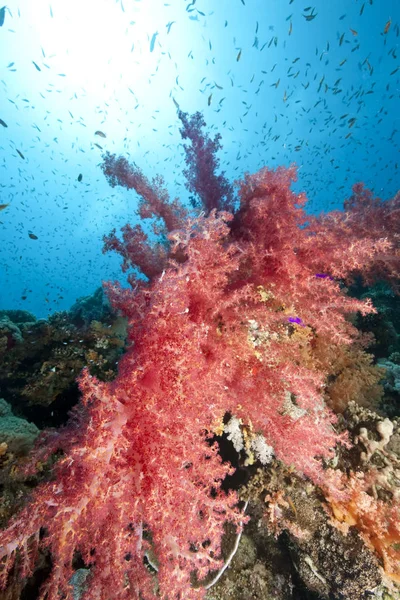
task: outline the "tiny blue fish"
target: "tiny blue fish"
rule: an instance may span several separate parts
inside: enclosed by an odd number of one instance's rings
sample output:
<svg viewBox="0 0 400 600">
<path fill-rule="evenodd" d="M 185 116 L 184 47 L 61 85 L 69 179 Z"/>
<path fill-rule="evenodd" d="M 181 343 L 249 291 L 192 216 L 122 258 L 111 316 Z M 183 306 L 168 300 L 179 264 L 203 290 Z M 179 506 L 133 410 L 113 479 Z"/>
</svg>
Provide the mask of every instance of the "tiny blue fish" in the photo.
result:
<svg viewBox="0 0 400 600">
<path fill-rule="evenodd" d="M 6 6 L 3 6 L 0 10 L 0 27 L 3 26 L 5 18 L 5 16 Z"/>
<path fill-rule="evenodd" d="M 158 34 L 158 32 L 155 32 L 152 37 L 150 44 L 150 52 L 153 52 L 155 45 L 156 38 Z"/>
</svg>

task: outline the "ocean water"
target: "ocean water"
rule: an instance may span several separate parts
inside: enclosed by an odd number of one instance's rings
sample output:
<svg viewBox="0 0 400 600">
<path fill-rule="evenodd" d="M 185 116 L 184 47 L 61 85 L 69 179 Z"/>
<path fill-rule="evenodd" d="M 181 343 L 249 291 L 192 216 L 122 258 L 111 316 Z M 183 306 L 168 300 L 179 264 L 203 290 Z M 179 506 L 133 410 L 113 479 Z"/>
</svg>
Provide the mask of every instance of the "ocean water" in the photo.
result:
<svg viewBox="0 0 400 600">
<path fill-rule="evenodd" d="M 221 134 L 220 166 L 232 182 L 263 166 L 298 165 L 297 189 L 308 194 L 310 214 L 341 208 L 354 183 L 362 181 L 378 196 L 390 199 L 399 188 L 400 96 L 400 3 L 396 0 L 313 0 L 312 4 L 298 0 L 73 0 L 10 0 L 0 11 L 0 234 L 1 238 L 0 309 L 23 308 L 41 317 L 69 308 L 77 297 L 91 293 L 105 280 L 121 278 L 119 257 L 102 254 L 102 236 L 128 222 L 135 225 L 138 196 L 121 188 L 110 188 L 99 166 L 105 151 L 123 155 L 142 168 L 146 176 L 162 175 L 171 196 L 189 202 L 183 174 L 184 157 L 175 100 L 184 112 L 202 111 L 210 132 Z"/>
</svg>

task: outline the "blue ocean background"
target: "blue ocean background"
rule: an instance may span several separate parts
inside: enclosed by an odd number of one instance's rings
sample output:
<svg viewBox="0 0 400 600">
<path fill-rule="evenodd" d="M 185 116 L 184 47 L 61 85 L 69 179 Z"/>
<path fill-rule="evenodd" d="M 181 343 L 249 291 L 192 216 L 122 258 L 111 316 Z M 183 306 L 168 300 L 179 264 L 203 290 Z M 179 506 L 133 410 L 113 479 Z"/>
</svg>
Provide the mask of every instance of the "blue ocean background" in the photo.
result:
<svg viewBox="0 0 400 600">
<path fill-rule="evenodd" d="M 102 254 L 102 236 L 128 222 L 135 225 L 138 199 L 133 191 L 109 187 L 99 166 L 105 151 L 123 155 L 143 169 L 146 176 L 163 175 L 171 197 L 190 202 L 183 175 L 184 157 L 175 102 L 186 112 L 202 111 L 210 132 L 222 134 L 221 167 L 231 182 L 264 166 L 274 167 L 295 162 L 299 168 L 296 189 L 307 192 L 309 213 L 340 209 L 353 184 L 362 180 L 378 197 L 391 198 L 399 188 L 400 96 L 400 4 L 398 0 L 298 0 L 66 0 L 11 0 L 0 12 L 0 177 L 0 204 L 9 204 L 0 213 L 1 258 L 0 277 L 0 309 L 25 309 L 40 317 L 69 308 L 79 296 L 91 294 L 104 280 L 122 279 L 118 256 Z"/>
</svg>

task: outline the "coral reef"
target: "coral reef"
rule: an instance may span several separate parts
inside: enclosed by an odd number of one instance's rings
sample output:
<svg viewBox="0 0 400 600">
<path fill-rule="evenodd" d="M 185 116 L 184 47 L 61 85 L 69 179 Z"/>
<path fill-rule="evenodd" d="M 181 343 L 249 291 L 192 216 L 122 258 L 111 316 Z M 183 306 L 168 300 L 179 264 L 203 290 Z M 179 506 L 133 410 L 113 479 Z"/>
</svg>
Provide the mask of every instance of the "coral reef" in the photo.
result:
<svg viewBox="0 0 400 600">
<path fill-rule="evenodd" d="M 209 139 L 200 114 L 190 117 L 178 110 L 186 151 L 188 187 L 204 212 L 190 212 L 176 200 L 170 202 L 161 177 L 150 181 L 124 158 L 106 153 L 102 167 L 110 184 L 135 190 L 141 197 L 139 212 L 142 219 L 152 219 L 160 241 L 151 244 L 141 225 L 123 227 L 121 241 L 115 231 L 105 238 L 105 249 L 120 253 L 131 288 L 109 281 L 105 286 L 112 308 L 128 321 L 128 346 L 113 381 L 102 381 L 85 367 L 78 380 L 82 399 L 63 428 L 44 431 L 21 471 L 26 475 L 51 462 L 51 475 L 34 488 L 26 506 L 12 517 L 1 537 L 0 586 L 14 585 L 15 577 L 30 578 L 40 555 L 51 552 L 51 570 L 37 594 L 40 599 L 72 598 L 74 577 L 79 579 L 80 599 L 169 598 L 232 597 L 231 574 L 247 572 L 249 586 L 236 577 L 238 596 L 287 598 L 298 581 L 323 597 L 364 600 L 368 590 L 395 589 L 400 577 L 400 506 L 396 487 L 398 480 L 397 422 L 373 411 L 382 404 L 381 369 L 366 352 L 372 336 L 359 334 L 356 319 L 377 313 L 371 300 L 346 294 L 357 279 L 369 286 L 383 278 L 398 292 L 399 260 L 398 239 L 400 195 L 384 202 L 357 183 L 343 210 L 312 218 L 305 211 L 306 197 L 291 190 L 296 168 L 264 169 L 239 181 L 237 198 L 223 174 L 215 175 L 220 138 Z M 229 577 L 206 589 L 213 577 L 233 555 L 229 547 L 240 541 Z M 6 336 L 8 346 L 19 344 L 12 326 Z M 240 470 L 248 476 L 245 486 L 232 483 Z M 231 458 L 224 460 L 223 443 L 231 444 Z M 256 521 L 265 529 L 264 540 L 253 528 Z M 89 325 L 103 336 L 103 324 Z M 76 314 L 87 325 L 86 310 Z M 267 558 L 278 567 L 271 573 Z M 90 364 L 89 351 L 82 359 Z"/>
<path fill-rule="evenodd" d="M 23 311 L 3 311 L 0 315 L 0 389 L 2 394 L 18 413 L 33 420 L 38 420 L 38 426 L 61 423 L 65 418 L 62 414 L 59 421 L 53 420 L 49 414 L 53 411 L 59 412 L 63 404 L 71 408 L 69 397 L 74 397 L 77 402 L 77 387 L 75 381 L 84 366 L 89 366 L 91 372 L 104 380 L 110 380 L 115 376 L 117 361 L 124 349 L 126 334 L 126 320 L 113 314 L 100 288 L 94 295 L 77 300 L 70 312 L 57 313 L 46 319 L 38 319 Z"/>
</svg>

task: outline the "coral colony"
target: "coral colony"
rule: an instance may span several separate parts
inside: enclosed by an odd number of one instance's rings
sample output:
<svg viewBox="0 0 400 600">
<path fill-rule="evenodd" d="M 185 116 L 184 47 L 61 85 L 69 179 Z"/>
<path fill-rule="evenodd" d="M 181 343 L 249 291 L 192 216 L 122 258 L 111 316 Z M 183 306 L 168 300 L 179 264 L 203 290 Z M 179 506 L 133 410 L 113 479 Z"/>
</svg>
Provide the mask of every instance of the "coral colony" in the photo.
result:
<svg viewBox="0 0 400 600">
<path fill-rule="evenodd" d="M 30 458 L 27 469 L 34 470 L 57 452 L 62 455 L 54 464 L 52 477 L 35 488 L 26 507 L 13 518 L 0 537 L 1 586 L 5 588 L 12 568 L 25 577 L 33 572 L 40 547 L 50 549 L 53 569 L 41 588 L 41 599 L 72 598 L 73 560 L 79 554 L 88 572 L 82 599 L 155 598 L 197 600 L 205 595 L 201 584 L 210 572 L 223 568 L 221 541 L 226 521 L 239 533 L 247 518 L 236 490 L 224 491 L 221 483 L 235 469 L 220 457 L 217 440 L 229 415 L 247 427 L 248 434 L 264 441 L 264 462 L 278 460 L 319 488 L 341 529 L 355 525 L 368 546 L 375 551 L 388 578 L 400 581 L 400 518 L 398 501 L 386 503 L 368 493 L 375 473 L 363 478 L 341 471 L 332 460 L 338 448 L 351 445 L 347 432 L 339 433 L 334 405 L 328 406 L 324 392 L 333 356 L 358 343 L 361 355 L 367 343 L 351 321 L 356 312 L 365 315 L 376 312 L 370 300 L 359 300 L 346 295 L 346 287 L 359 277 L 367 284 L 385 278 L 394 288 L 399 274 L 400 195 L 383 202 L 358 183 L 343 210 L 315 217 L 305 214 L 306 195 L 290 191 L 296 176 L 296 167 L 260 170 L 232 186 L 222 174 L 217 175 L 220 135 L 210 139 L 200 112 L 190 117 L 179 110 L 186 155 L 188 190 L 196 197 L 198 212 L 169 199 L 160 177 L 150 181 L 123 157 L 107 154 L 101 167 L 110 184 L 135 190 L 140 197 L 139 214 L 144 219 L 155 218 L 160 242 L 151 243 L 140 225 L 123 227 L 121 240 L 114 231 L 105 240 L 105 250 L 116 250 L 123 258 L 123 271 L 130 270 L 128 290 L 117 283 L 104 284 L 113 308 L 129 320 L 129 344 L 113 382 L 101 382 L 84 369 L 79 378 L 81 400 L 64 429 L 44 431 Z"/>
</svg>

